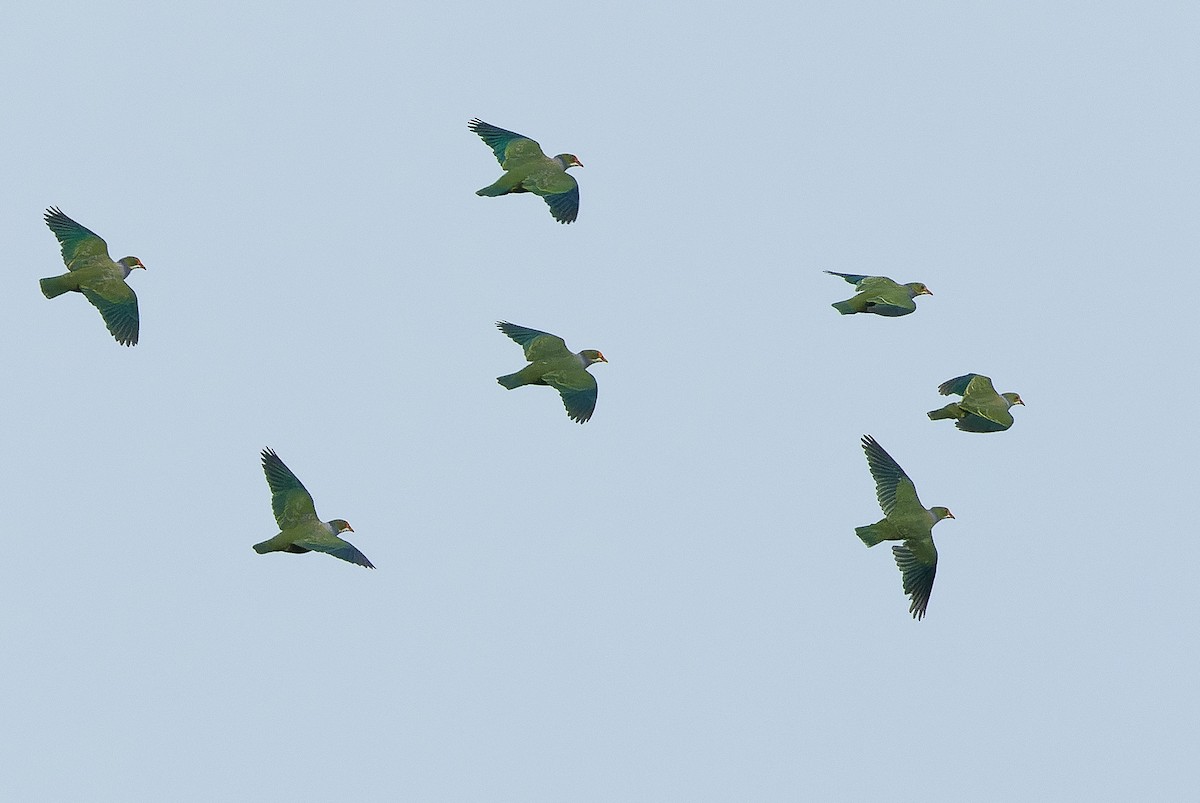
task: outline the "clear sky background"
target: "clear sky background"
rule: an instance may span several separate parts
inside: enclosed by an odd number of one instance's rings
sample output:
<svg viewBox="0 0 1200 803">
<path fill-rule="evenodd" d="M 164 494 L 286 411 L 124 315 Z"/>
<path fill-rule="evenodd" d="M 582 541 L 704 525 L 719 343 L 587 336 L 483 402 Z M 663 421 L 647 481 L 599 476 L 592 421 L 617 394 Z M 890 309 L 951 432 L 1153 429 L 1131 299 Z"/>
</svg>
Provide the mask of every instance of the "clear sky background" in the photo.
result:
<svg viewBox="0 0 1200 803">
<path fill-rule="evenodd" d="M 6 386 L 2 504 L 10 541 L 0 566 L 0 797 L 12 800 L 401 800 L 494 801 L 1183 799 L 1197 790 L 1196 342 L 1200 13 L 1194 3 L 405 3 L 91 3 L 9 7 L 0 50 L 0 220 L 8 267 L 0 274 Z M 852 530 L 881 517 L 858 438 L 872 433 L 913 478 L 926 505 L 948 505 L 958 517 L 935 528 L 941 559 L 926 620 L 913 622 L 887 545 L 867 551 Z M 141 344 L 120 348 L 83 297 L 42 298 L 36 280 L 64 270 L 42 211 L 52 204 L 149 266 L 130 277 L 141 304 Z M 537 197 L 476 198 L 501 173 L 489 149 L 465 127 L 473 115 L 582 159 L 580 220 L 562 227 Z M 374 573 L 322 555 L 255 555 L 250 546 L 276 533 L 258 452 L 271 445 L 313 493 L 321 517 L 348 519 Z M 493 327 L 502 318 L 605 352 L 594 419 L 576 426 L 549 388 L 501 389 L 493 379 L 523 366 L 521 350 Z M 976 436 L 927 419 L 942 380 L 980 371 L 1026 399 L 1009 433 Z M 907 318 L 842 317 L 829 307 L 853 289 L 823 269 L 926 282 L 934 292 Z"/>
</svg>

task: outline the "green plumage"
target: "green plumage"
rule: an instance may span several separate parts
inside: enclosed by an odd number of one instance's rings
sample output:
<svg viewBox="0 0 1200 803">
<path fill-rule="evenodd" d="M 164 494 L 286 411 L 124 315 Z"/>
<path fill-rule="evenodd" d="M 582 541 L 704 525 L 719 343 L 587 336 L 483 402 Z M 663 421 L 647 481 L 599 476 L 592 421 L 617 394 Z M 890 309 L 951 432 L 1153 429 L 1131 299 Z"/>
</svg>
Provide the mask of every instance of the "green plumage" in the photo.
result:
<svg viewBox="0 0 1200 803">
<path fill-rule="evenodd" d="M 345 520 L 335 519 L 325 523 L 318 518 L 312 497 L 296 476 L 282 461 L 274 451 L 268 448 L 263 450 L 261 457 L 263 469 L 272 494 L 272 510 L 281 531 L 271 539 L 254 545 L 254 550 L 260 554 L 277 551 L 300 554 L 312 551 L 319 551 L 367 568 L 375 568 L 365 555 L 350 543 L 338 537 L 341 532 L 354 532 Z"/>
<path fill-rule="evenodd" d="M 888 317 L 897 317 L 909 314 L 916 311 L 915 296 L 925 294 L 932 295 L 931 291 L 922 283 L 918 282 L 900 284 L 887 277 L 858 275 L 824 271 L 828 274 L 841 277 L 856 287 L 857 294 L 850 299 L 832 304 L 837 311 L 842 314 L 870 313 Z"/>
<path fill-rule="evenodd" d="M 573 154 L 559 154 L 554 157 L 547 157 L 537 142 L 514 132 L 496 127 L 476 118 L 469 121 L 468 128 L 479 135 L 492 150 L 505 172 L 496 182 L 475 192 L 480 196 L 497 196 L 515 193 L 529 192 L 542 196 L 550 208 L 552 216 L 561 223 L 570 223 L 577 219 L 579 204 L 579 192 L 576 180 L 566 172 L 570 167 L 583 166 Z"/>
<path fill-rule="evenodd" d="M 596 381 L 586 369 L 593 363 L 608 361 L 599 351 L 586 349 L 578 353 L 571 352 L 562 337 L 501 321 L 496 324 L 501 331 L 523 347 L 526 358 L 531 364 L 517 372 L 497 378 L 497 382 L 509 390 L 526 385 L 548 385 L 559 391 L 569 418 L 582 424 L 589 420 L 593 413 L 597 401 L 598 389 Z"/>
<path fill-rule="evenodd" d="M 876 483 L 877 498 L 886 517 L 875 524 L 855 528 L 856 534 L 868 548 L 886 540 L 904 542 L 893 547 L 893 554 L 902 575 L 904 593 L 910 598 L 910 614 L 919 621 L 925 614 L 936 570 L 937 553 L 932 537 L 932 528 L 941 519 L 954 517 L 946 507 L 923 508 L 914 485 L 900 466 L 870 435 L 862 437 L 862 444 L 872 476 Z"/>
<path fill-rule="evenodd" d="M 138 342 L 139 318 L 136 296 L 125 280 L 133 268 L 146 268 L 137 257 L 129 256 L 115 262 L 110 259 L 105 241 L 94 233 L 63 214 L 59 209 L 52 207 L 45 212 L 45 221 L 60 243 L 63 259 L 69 273 L 40 280 L 41 291 L 49 299 L 70 291 L 79 292 L 99 310 L 109 331 L 121 345 L 131 346 Z"/>
<path fill-rule="evenodd" d="M 1014 405 L 1025 405 L 1019 395 L 1011 392 L 997 393 L 989 377 L 971 373 L 944 382 L 938 389 L 942 395 L 960 395 L 964 398 L 959 402 L 953 402 L 942 408 L 926 413 L 931 420 L 950 419 L 954 420 L 957 428 L 963 431 L 981 433 L 1006 431 L 1014 422 L 1010 409 Z"/>
</svg>

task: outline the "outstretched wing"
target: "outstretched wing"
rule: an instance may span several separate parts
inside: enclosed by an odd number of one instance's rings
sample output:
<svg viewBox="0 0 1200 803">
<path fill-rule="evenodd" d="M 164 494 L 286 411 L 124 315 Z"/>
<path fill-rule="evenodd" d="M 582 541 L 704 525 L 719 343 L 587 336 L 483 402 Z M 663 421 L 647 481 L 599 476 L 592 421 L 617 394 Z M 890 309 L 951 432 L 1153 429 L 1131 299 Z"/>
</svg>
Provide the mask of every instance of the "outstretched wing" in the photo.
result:
<svg viewBox="0 0 1200 803">
<path fill-rule="evenodd" d="M 120 344 L 127 346 L 136 345 L 138 341 L 139 325 L 139 315 L 136 295 L 126 282 L 114 276 L 103 280 L 92 282 L 87 287 L 81 287 L 80 291 L 99 311 L 109 331 Z"/>
<path fill-rule="evenodd" d="M 1013 417 L 1010 411 L 1010 406 L 1006 399 L 997 393 L 990 378 L 979 374 L 968 374 L 945 382 L 938 388 L 945 396 L 947 392 L 960 394 L 964 397 L 959 406 L 968 414 L 955 423 L 960 430 L 975 432 L 989 432 L 1006 430 L 1013 425 Z"/>
<path fill-rule="evenodd" d="M 330 535 L 326 537 L 314 537 L 296 540 L 293 544 L 308 550 L 322 552 L 363 567 L 374 569 L 375 567 L 365 555 L 352 544 L 334 535 Z"/>
<path fill-rule="evenodd" d="M 526 359 L 532 361 L 552 359 L 568 356 L 574 356 L 567 347 L 564 340 L 560 337 L 544 332 L 517 325 L 504 321 L 499 321 L 496 325 L 502 332 L 523 347 Z"/>
<path fill-rule="evenodd" d="M 566 224 L 574 222 L 577 218 L 579 209 L 580 197 L 578 186 L 574 178 L 563 172 L 563 177 L 569 180 L 570 186 L 566 191 L 542 195 L 549 207 L 552 215 L 559 223 Z"/>
<path fill-rule="evenodd" d="M 50 207 L 45 213 L 44 218 L 46 223 L 60 243 L 63 260 L 69 271 L 77 270 L 98 259 L 106 264 L 111 261 L 105 241 L 93 232 L 68 217 L 55 207 Z"/>
<path fill-rule="evenodd" d="M 302 524 L 318 521 L 312 497 L 292 471 L 287 467 L 273 450 L 269 448 L 263 450 L 261 456 L 263 469 L 272 494 L 272 509 L 277 522 L 282 531 Z M 300 544 L 311 549 L 307 544 Z"/>
<path fill-rule="evenodd" d="M 858 285 L 861 282 L 870 277 L 861 275 L 848 274 L 825 270 L 825 273 L 843 278 L 848 282 L 854 285 Z"/>
<path fill-rule="evenodd" d="M 866 311 L 889 317 L 897 317 L 911 313 L 916 310 L 916 303 L 906 294 L 893 290 L 870 294 L 865 302 Z"/>
<path fill-rule="evenodd" d="M 943 382 L 938 388 L 940 395 L 956 395 L 965 396 L 973 384 L 979 389 L 985 388 L 993 394 L 996 393 L 989 377 L 970 373 Z"/>
<path fill-rule="evenodd" d="M 598 396 L 598 387 L 594 377 L 582 365 L 547 371 L 542 377 L 544 382 L 557 390 L 561 396 L 568 415 L 571 419 L 581 424 L 587 422 L 593 414 Z"/>
<path fill-rule="evenodd" d="M 537 142 L 520 134 L 491 125 L 475 117 L 468 124 L 468 128 L 479 136 L 491 148 L 502 167 L 507 170 L 522 162 L 537 158 L 546 159 L 545 155 Z"/>
<path fill-rule="evenodd" d="M 937 552 L 932 540 L 917 540 L 911 539 L 892 547 L 895 560 L 901 572 L 904 593 L 910 597 L 910 612 L 914 618 L 920 620 L 925 614 L 936 572 Z"/>
<path fill-rule="evenodd" d="M 898 506 L 902 513 L 914 509 L 913 505 L 921 507 L 914 484 L 892 457 L 869 435 L 864 435 L 861 441 L 872 476 L 876 482 L 877 498 L 885 515 L 890 517 Z"/>
</svg>

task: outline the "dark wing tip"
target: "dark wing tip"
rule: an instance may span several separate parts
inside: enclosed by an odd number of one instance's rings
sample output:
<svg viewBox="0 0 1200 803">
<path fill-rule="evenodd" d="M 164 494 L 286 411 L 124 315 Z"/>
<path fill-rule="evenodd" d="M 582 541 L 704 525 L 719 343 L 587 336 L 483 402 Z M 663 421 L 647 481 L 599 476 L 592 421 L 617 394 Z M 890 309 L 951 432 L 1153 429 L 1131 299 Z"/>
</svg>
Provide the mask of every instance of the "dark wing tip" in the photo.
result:
<svg viewBox="0 0 1200 803">
<path fill-rule="evenodd" d="M 919 560 L 913 552 L 903 545 L 894 545 L 892 549 L 896 563 L 902 574 L 903 592 L 911 598 L 909 611 L 914 619 L 921 621 L 925 615 L 930 596 L 937 565 L 932 566 Z"/>
<path fill-rule="evenodd" d="M 53 231 L 63 227 L 78 226 L 80 225 L 67 216 L 57 207 L 52 206 L 47 208 L 44 214 L 44 221 Z"/>
<path fill-rule="evenodd" d="M 264 470 L 268 475 L 268 480 L 272 470 L 281 470 L 290 473 L 283 461 L 272 448 L 266 447 L 261 452 L 261 463 Z"/>
<path fill-rule="evenodd" d="M 580 203 L 580 195 L 577 185 L 566 192 L 542 196 L 548 206 L 553 217 L 561 224 L 568 224 L 577 220 Z"/>
</svg>

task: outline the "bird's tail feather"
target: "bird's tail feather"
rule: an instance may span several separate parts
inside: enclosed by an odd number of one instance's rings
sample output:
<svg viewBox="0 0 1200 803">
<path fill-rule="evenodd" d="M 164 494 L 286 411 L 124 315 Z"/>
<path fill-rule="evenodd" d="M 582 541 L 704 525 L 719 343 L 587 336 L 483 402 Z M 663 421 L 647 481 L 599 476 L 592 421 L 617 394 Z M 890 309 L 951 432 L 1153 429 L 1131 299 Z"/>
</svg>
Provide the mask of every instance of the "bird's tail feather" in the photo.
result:
<svg viewBox="0 0 1200 803">
<path fill-rule="evenodd" d="M 497 181 L 490 185 L 476 191 L 476 195 L 481 196 L 493 197 L 500 196 L 514 192 L 521 192 L 525 191 L 521 187 L 521 178 L 506 171 Z"/>
<path fill-rule="evenodd" d="M 951 404 L 941 408 L 927 413 L 930 420 L 954 419 L 958 417 L 955 412 L 956 404 Z"/>
<path fill-rule="evenodd" d="M 885 540 L 876 530 L 874 525 L 867 525 L 869 526 L 855 527 L 855 534 L 860 538 L 867 547 L 872 547 Z"/>
<path fill-rule="evenodd" d="M 257 554 L 265 554 L 269 552 L 274 551 L 271 540 L 269 540 L 254 545 L 253 548 Z"/>
<path fill-rule="evenodd" d="M 854 314 L 856 311 L 852 305 L 851 301 L 847 300 L 832 304 L 831 306 L 843 315 Z"/>
<path fill-rule="evenodd" d="M 76 289 L 71 279 L 70 274 L 62 276 L 44 278 L 40 280 L 40 288 L 46 298 L 50 299 L 69 291 Z"/>
<path fill-rule="evenodd" d="M 521 377 L 519 372 L 503 376 L 497 378 L 497 382 L 507 389 L 514 389 L 522 386 L 526 383 Z"/>
</svg>

